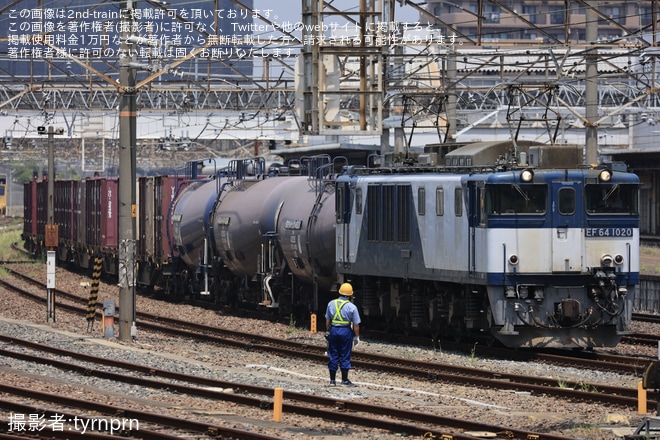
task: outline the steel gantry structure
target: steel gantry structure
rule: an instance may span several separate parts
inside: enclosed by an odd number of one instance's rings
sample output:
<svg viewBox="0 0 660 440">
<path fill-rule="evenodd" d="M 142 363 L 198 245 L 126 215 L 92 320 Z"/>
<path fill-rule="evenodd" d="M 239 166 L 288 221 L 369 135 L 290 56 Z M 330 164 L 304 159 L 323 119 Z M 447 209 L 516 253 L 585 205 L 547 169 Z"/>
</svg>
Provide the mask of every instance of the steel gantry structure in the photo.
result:
<svg viewBox="0 0 660 440">
<path fill-rule="evenodd" d="M 435 15 L 433 6 L 449 2 L 432 1 L 426 6 L 410 0 L 361 0 L 357 3 L 319 0 L 303 0 L 286 18 L 281 7 L 262 8 L 247 0 L 201 0 L 194 9 L 185 3 L 146 0 L 139 2 L 130 47 L 135 51 L 136 107 L 141 116 L 188 114 L 195 119 L 189 126 L 202 128 L 216 117 L 226 132 L 239 128 L 260 114 L 265 136 L 277 139 L 283 129 L 291 140 L 291 127 L 307 135 L 378 135 L 390 129 L 438 129 L 449 139 L 488 113 L 500 109 L 500 122 L 525 126 L 545 117 L 578 120 L 583 125 L 615 125 L 630 114 L 653 113 L 657 107 L 657 1 L 636 2 L 648 6 L 634 26 L 611 14 L 611 2 L 559 1 L 551 12 L 552 27 L 538 25 L 540 13 L 533 15 L 493 0 L 453 3 L 453 15 Z M 61 117 L 66 118 L 69 137 L 82 136 L 92 114 L 114 115 L 119 105 L 119 3 L 100 0 L 91 6 L 84 2 L 65 10 L 52 1 L 47 8 L 32 0 L 16 0 L 0 9 L 0 123 L 0 129 L 15 139 L 30 137 L 34 127 Z M 589 29 L 589 16 L 597 29 L 616 29 L 617 38 L 582 40 L 572 35 L 571 28 Z M 510 29 L 514 21 L 521 35 L 537 35 L 535 39 L 497 38 L 497 25 Z M 597 110 L 591 122 L 586 115 L 588 84 L 596 82 Z M 587 65 L 595 65 L 594 78 L 587 79 Z M 87 36 L 84 48 L 74 36 Z M 557 19 L 558 10 L 564 11 L 563 20 Z"/>
</svg>

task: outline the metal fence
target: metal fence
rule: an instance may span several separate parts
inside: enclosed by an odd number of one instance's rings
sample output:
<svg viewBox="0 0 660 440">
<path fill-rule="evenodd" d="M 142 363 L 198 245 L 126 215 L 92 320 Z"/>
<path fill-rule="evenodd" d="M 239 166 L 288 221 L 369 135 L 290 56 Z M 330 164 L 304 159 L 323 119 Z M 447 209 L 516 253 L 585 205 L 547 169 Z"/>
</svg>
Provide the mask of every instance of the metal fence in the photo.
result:
<svg viewBox="0 0 660 440">
<path fill-rule="evenodd" d="M 660 313 L 660 276 L 650 275 L 640 275 L 640 285 L 636 293 L 634 301 L 634 312 L 653 313 Z"/>
</svg>

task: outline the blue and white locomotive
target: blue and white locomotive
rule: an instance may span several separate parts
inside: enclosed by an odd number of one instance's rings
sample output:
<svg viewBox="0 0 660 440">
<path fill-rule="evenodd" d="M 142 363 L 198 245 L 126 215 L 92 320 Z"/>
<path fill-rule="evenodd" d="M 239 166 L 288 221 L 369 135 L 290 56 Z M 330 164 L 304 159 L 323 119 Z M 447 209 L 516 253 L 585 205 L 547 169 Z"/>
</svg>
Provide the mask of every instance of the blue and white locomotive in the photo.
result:
<svg viewBox="0 0 660 440">
<path fill-rule="evenodd" d="M 509 347 L 591 347 L 616 345 L 630 322 L 634 294 L 639 278 L 639 251 L 638 176 L 606 167 L 556 168 L 546 166 L 544 159 L 554 157 L 573 164 L 580 151 L 574 146 L 529 146 L 508 159 L 503 154 L 490 169 L 476 165 L 481 153 L 502 150 L 503 144 L 493 143 L 468 146 L 445 155 L 447 167 L 429 169 L 414 167 L 391 169 L 355 168 L 337 179 L 336 248 L 337 271 L 340 281 L 351 281 L 358 293 L 362 314 L 408 330 L 430 331 L 436 334 L 467 335 L 494 337 Z"/>
</svg>

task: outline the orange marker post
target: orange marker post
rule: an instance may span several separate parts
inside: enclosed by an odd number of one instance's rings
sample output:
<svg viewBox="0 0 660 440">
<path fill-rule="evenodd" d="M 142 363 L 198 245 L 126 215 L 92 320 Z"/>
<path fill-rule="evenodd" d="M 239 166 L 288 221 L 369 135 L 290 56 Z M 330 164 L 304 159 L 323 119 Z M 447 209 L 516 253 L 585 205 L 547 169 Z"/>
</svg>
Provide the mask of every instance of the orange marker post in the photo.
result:
<svg viewBox="0 0 660 440">
<path fill-rule="evenodd" d="M 647 393 L 643 386 L 643 382 L 639 380 L 638 385 L 638 413 L 641 414 L 646 414 L 647 412 Z"/>
<path fill-rule="evenodd" d="M 317 332 L 317 315 L 313 313 L 312 312 L 310 319 L 310 330 L 312 334 L 318 333 Z"/>
<path fill-rule="evenodd" d="M 274 395 L 274 411 L 273 420 L 279 423 L 282 419 L 282 410 L 283 392 L 283 388 L 275 388 Z"/>
</svg>

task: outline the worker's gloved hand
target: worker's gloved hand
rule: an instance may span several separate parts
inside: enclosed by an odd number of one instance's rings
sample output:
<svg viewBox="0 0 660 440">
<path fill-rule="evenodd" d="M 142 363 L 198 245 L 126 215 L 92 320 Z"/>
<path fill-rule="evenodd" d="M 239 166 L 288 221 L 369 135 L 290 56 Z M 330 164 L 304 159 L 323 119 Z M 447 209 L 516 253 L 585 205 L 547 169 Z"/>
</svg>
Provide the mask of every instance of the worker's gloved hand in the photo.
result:
<svg viewBox="0 0 660 440">
<path fill-rule="evenodd" d="M 353 346 L 356 347 L 360 344 L 360 338 L 359 336 L 355 336 L 353 339 Z"/>
<path fill-rule="evenodd" d="M 326 340 L 329 340 L 329 332 L 325 332 L 324 337 Z"/>
</svg>

